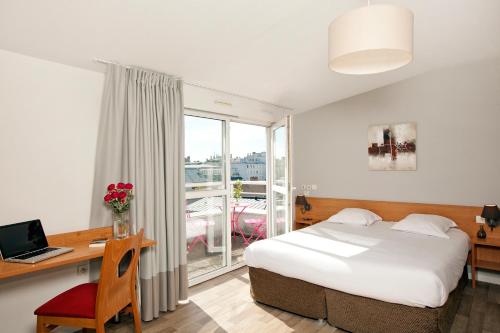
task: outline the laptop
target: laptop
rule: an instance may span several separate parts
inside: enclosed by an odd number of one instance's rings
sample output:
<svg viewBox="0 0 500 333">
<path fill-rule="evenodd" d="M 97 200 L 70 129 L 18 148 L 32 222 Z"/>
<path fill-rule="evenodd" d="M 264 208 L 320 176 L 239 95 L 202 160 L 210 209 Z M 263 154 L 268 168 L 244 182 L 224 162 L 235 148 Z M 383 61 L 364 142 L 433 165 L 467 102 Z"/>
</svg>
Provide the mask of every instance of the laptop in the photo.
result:
<svg viewBox="0 0 500 333">
<path fill-rule="evenodd" d="M 33 264 L 74 250 L 72 248 L 62 247 L 49 247 L 40 219 L 7 225 L 0 226 L 0 254 L 3 260 L 7 262 L 12 262 L 29 264 Z"/>
</svg>

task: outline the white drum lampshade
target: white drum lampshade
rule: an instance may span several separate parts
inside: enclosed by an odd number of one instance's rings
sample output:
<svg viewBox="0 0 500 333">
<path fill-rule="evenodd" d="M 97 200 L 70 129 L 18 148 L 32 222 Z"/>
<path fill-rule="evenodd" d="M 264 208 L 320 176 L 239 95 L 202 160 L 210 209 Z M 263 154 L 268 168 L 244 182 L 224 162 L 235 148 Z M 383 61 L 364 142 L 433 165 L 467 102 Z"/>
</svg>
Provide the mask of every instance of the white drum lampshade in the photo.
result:
<svg viewBox="0 0 500 333">
<path fill-rule="evenodd" d="M 392 5 L 379 4 L 362 7 L 348 12 L 338 17 L 329 26 L 329 66 L 331 70 L 346 74 L 371 74 L 383 72 L 399 68 L 411 62 L 413 55 L 413 13 L 408 9 Z"/>
</svg>

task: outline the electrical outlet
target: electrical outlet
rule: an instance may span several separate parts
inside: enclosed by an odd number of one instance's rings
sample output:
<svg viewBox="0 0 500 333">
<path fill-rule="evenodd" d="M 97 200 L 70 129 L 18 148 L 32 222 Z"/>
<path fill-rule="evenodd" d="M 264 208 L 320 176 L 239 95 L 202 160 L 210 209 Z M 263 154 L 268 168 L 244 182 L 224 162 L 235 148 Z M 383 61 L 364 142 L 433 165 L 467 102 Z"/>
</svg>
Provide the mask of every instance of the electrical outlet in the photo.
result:
<svg viewBox="0 0 500 333">
<path fill-rule="evenodd" d="M 77 275 L 84 275 L 88 274 L 89 270 L 89 266 L 88 263 L 82 263 L 77 266 Z"/>
<path fill-rule="evenodd" d="M 486 222 L 484 218 L 480 216 L 476 216 L 476 223 L 480 224 L 484 224 Z"/>
<path fill-rule="evenodd" d="M 306 185 L 306 189 L 307 191 L 311 191 L 312 189 L 312 185 Z"/>
<path fill-rule="evenodd" d="M 301 190 L 306 190 L 306 185 L 302 184 L 304 185 L 301 185 Z"/>
</svg>

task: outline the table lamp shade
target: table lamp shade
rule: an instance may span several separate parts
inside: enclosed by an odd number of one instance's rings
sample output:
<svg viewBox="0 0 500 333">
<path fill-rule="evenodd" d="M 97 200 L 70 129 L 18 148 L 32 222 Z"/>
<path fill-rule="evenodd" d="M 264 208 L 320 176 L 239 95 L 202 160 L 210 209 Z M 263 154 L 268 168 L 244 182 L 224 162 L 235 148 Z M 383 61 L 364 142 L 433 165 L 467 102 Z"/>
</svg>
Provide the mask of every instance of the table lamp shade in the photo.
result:
<svg viewBox="0 0 500 333">
<path fill-rule="evenodd" d="M 490 220 L 496 220 L 500 219 L 500 212 L 497 205 L 485 205 L 483 208 L 481 215 L 484 218 Z"/>
</svg>

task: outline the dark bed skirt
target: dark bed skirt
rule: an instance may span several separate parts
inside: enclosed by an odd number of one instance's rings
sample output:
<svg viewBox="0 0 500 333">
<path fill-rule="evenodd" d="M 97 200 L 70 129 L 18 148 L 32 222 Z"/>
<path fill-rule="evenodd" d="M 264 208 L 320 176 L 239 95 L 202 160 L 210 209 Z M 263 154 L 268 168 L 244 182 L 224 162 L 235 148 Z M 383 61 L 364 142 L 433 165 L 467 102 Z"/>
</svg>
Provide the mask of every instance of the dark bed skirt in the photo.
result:
<svg viewBox="0 0 500 333">
<path fill-rule="evenodd" d="M 449 332 L 462 297 L 463 290 L 467 283 L 468 278 L 466 267 L 456 289 L 450 293 L 447 302 L 440 308 L 420 308 L 385 302 L 373 299 L 349 294 L 326 288 L 297 279 L 287 277 L 262 269 L 249 267 L 252 297 L 258 302 L 310 318 L 321 319 L 327 318 L 329 324 L 351 332 L 360 333 L 443 333 Z"/>
<path fill-rule="evenodd" d="M 323 319 L 327 317 L 325 288 L 298 279 L 290 278 L 262 269 L 249 267 L 249 274 L 251 285 L 251 293 L 253 298 L 258 302 L 288 311 L 303 316 L 316 319 Z"/>
</svg>

